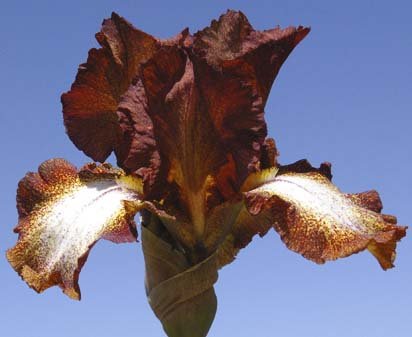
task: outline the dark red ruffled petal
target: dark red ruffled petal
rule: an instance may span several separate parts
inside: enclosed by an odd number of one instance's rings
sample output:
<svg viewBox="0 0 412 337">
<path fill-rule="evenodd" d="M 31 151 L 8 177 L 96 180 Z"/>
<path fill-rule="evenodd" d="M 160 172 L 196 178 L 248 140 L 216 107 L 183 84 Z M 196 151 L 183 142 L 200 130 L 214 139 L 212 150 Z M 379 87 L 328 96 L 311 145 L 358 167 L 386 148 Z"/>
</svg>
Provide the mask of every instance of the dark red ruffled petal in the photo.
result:
<svg viewBox="0 0 412 337">
<path fill-rule="evenodd" d="M 294 48 L 309 32 L 311 28 L 303 27 L 289 27 L 285 29 L 278 28 L 262 31 L 255 31 L 243 13 L 230 10 L 216 21 L 212 21 L 211 26 L 204 29 L 195 34 L 193 44 L 195 53 L 204 59 L 210 65 L 218 71 L 227 71 L 249 81 L 249 83 L 260 97 L 264 106 L 273 82 L 283 63 Z"/>
<path fill-rule="evenodd" d="M 146 195 L 164 198 L 165 186 L 177 186 L 179 197 L 174 198 L 195 228 L 197 240 L 203 241 L 205 233 L 206 216 L 210 210 L 219 204 L 237 195 L 244 180 L 250 172 L 257 171 L 275 159 L 275 155 L 265 142 L 267 132 L 264 117 L 264 107 L 272 84 L 281 66 L 295 46 L 305 37 L 310 29 L 301 27 L 263 31 L 255 31 L 241 12 L 228 11 L 210 26 L 192 36 L 185 30 L 174 38 L 161 41 L 137 30 L 117 15 L 104 21 L 102 31 L 96 36 L 102 48 L 98 50 L 92 50 L 88 62 L 79 73 L 71 91 L 63 96 L 65 122 L 70 136 L 78 146 L 95 159 L 103 161 L 114 148 L 119 166 L 144 178 Z"/>
<path fill-rule="evenodd" d="M 153 37 L 135 28 L 129 23 L 118 15 L 113 13 L 111 19 L 104 20 L 101 31 L 95 35 L 102 48 L 90 50 L 88 59 L 85 64 L 80 65 L 78 73 L 70 91 L 62 95 L 63 113 L 67 133 L 77 147 L 94 160 L 102 162 L 107 158 L 117 145 L 121 136 L 121 131 L 119 127 L 117 112 L 119 104 L 132 82 L 138 74 L 141 64 L 151 58 L 153 54 L 160 46 L 160 42 Z"/>
<path fill-rule="evenodd" d="M 269 155 L 269 151 L 264 145 L 266 134 L 266 125 L 263 114 L 268 91 L 281 65 L 293 48 L 308 33 L 307 29 L 292 29 L 263 32 L 254 31 L 242 13 L 229 12 L 220 18 L 218 23 L 194 35 L 193 40 L 188 36 L 182 46 L 164 47 L 142 66 L 141 79 L 147 98 L 147 111 L 153 124 L 154 133 L 162 162 L 166 167 L 165 174 L 169 183 L 177 183 L 185 207 L 191 220 L 198 228 L 199 236 L 203 235 L 206 214 L 213 205 L 210 201 L 210 189 L 217 190 L 224 199 L 235 196 L 248 173 L 259 168 L 263 148 Z M 226 32 L 223 26 L 240 26 L 233 34 Z M 233 50 L 238 47 L 241 49 L 228 55 L 223 49 Z M 274 152 L 272 158 L 263 159 L 267 161 L 274 160 Z M 218 36 L 214 40 L 209 36 Z"/>
<path fill-rule="evenodd" d="M 194 35 L 192 59 L 195 65 L 195 72 L 196 80 L 203 95 L 215 126 L 225 146 L 231 153 L 236 164 L 237 181 L 240 185 L 250 171 L 256 170 L 267 131 L 264 116 L 264 109 L 271 86 L 283 63 L 294 48 L 308 33 L 310 29 L 300 27 L 296 28 L 292 27 L 283 30 L 279 28 L 266 31 L 255 31 L 242 12 L 229 11 L 208 27 Z"/>
<path fill-rule="evenodd" d="M 218 175 L 218 171 L 223 172 L 225 179 L 219 179 L 226 189 L 231 185 L 234 190 L 238 189 L 249 172 L 257 169 L 262 145 L 267 135 L 263 109 L 272 83 L 282 64 L 293 49 L 308 32 L 307 28 L 292 28 L 255 31 L 241 12 L 228 11 L 209 27 L 191 36 L 187 29 L 171 39 L 161 41 L 136 29 L 122 18 L 115 14 L 109 20 L 105 20 L 101 31 L 96 36 L 102 48 L 91 50 L 87 63 L 81 66 L 71 90 L 62 96 L 65 123 L 69 135 L 76 145 L 95 160 L 102 161 L 115 149 L 118 160 L 118 164 L 128 171 L 143 175 L 152 186 L 162 164 L 166 169 L 163 175 L 168 175 L 167 168 L 173 162 L 159 149 L 168 147 L 170 133 L 164 133 L 166 126 L 157 120 L 165 117 L 159 115 L 173 99 L 178 104 L 187 103 L 185 116 L 194 115 L 183 122 L 179 113 L 169 111 L 166 123 L 176 122 L 173 127 L 177 129 L 183 128 L 186 139 L 196 134 L 196 142 L 200 144 L 213 142 L 216 153 L 210 160 L 217 161 L 202 173 Z M 231 161 L 234 172 L 229 172 L 229 166 L 222 170 L 220 166 Z M 193 144 L 193 153 L 206 151 Z M 202 176 L 197 167 L 192 174 Z M 233 191 L 223 191 L 223 195 L 231 195 Z M 201 129 L 196 123 L 204 124 Z M 191 84 L 177 84 L 183 81 Z M 201 178 L 196 184 L 203 184 Z M 180 91 L 174 87 L 181 85 Z M 210 156 L 200 155 L 206 159 Z"/>
</svg>

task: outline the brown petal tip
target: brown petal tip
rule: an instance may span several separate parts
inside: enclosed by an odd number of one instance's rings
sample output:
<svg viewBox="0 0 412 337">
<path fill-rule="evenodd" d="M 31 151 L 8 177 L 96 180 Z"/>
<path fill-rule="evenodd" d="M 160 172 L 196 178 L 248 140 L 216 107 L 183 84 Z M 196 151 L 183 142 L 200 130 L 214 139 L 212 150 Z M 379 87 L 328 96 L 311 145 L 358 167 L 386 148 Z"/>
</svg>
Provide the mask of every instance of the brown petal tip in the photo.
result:
<svg viewBox="0 0 412 337">
<path fill-rule="evenodd" d="M 383 269 L 386 270 L 394 267 L 394 263 L 396 256 L 396 243 L 406 236 L 406 231 L 409 227 L 397 226 L 391 226 L 394 228 L 384 232 L 380 233 L 373 238 L 367 247 L 367 248 L 376 258 Z"/>
</svg>

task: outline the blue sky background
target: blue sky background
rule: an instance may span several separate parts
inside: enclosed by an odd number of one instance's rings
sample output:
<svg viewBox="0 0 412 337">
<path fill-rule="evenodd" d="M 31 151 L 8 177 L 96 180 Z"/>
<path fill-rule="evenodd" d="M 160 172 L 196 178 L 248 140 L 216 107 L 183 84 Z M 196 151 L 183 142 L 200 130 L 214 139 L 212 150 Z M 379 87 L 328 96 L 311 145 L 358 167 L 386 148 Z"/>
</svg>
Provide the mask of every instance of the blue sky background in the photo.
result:
<svg viewBox="0 0 412 337">
<path fill-rule="evenodd" d="M 159 37 L 170 37 L 187 25 L 194 32 L 210 23 L 228 8 L 242 9 L 256 28 L 263 29 L 281 25 L 310 25 L 313 31 L 294 51 L 283 67 L 272 90 L 266 109 L 270 135 L 276 138 L 283 164 L 307 157 L 316 166 L 323 161 L 333 162 L 334 181 L 344 192 L 356 192 L 375 188 L 381 193 L 386 213 L 396 214 L 401 224 L 412 224 L 411 198 L 412 92 L 412 6 L 410 1 L 222 1 L 40 1 L 2 1 L 0 8 L 0 142 L 1 146 L 0 239 L 0 337 L 100 336 L 145 337 L 162 336 L 161 326 L 147 304 L 143 284 L 144 271 L 140 244 L 117 245 L 107 242 L 99 242 L 92 251 L 80 278 L 83 297 L 81 302 L 70 301 L 56 287 L 40 295 L 29 289 L 9 266 L 4 257 L 5 250 L 14 245 L 17 236 L 11 232 L 16 222 L 15 191 L 18 180 L 44 160 L 53 157 L 63 157 L 79 166 L 90 160 L 75 148 L 65 134 L 61 115 L 60 94 L 68 90 L 75 76 L 78 65 L 86 60 L 87 51 L 96 44 L 94 36 L 103 20 L 114 10 L 125 17 L 137 27 Z M 218 313 L 209 336 L 264 337 L 276 336 L 289 337 L 410 337 L 412 333 L 412 235 L 399 244 L 396 268 L 384 273 L 370 254 L 364 253 L 321 266 L 317 265 L 286 249 L 275 232 L 262 239 L 256 238 L 248 248 L 241 252 L 237 261 L 221 271 L 216 290 L 219 301 Z"/>
</svg>

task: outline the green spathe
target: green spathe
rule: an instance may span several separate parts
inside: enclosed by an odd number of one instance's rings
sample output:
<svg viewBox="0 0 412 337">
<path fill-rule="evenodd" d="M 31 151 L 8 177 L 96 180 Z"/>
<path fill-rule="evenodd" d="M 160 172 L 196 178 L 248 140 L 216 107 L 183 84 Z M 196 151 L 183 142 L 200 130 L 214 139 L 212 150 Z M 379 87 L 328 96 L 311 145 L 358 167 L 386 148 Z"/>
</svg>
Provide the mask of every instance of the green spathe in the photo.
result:
<svg viewBox="0 0 412 337">
<path fill-rule="evenodd" d="M 142 243 L 146 268 L 146 289 L 149 302 L 154 312 L 162 323 L 165 331 L 169 337 L 205 337 L 209 330 L 214 319 L 217 307 L 217 300 L 213 286 L 218 279 L 216 254 L 214 254 L 194 266 L 190 266 L 183 254 L 156 235 L 148 228 L 142 225 Z"/>
</svg>

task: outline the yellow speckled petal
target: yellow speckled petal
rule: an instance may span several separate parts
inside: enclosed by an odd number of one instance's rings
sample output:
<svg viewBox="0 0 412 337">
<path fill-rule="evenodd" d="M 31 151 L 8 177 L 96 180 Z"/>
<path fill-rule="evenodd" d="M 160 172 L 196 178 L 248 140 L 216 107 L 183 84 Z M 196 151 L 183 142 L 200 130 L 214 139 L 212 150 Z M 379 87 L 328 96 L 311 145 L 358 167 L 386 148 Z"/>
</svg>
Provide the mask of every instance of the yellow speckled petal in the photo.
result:
<svg viewBox="0 0 412 337">
<path fill-rule="evenodd" d="M 114 168 L 106 164 L 100 165 L 88 164 L 78 172 L 74 166 L 62 159 L 52 159 L 41 164 L 38 173 L 29 173 L 20 181 L 17 193 L 17 202 L 19 214 L 19 223 L 15 230 L 20 235 L 16 246 L 7 251 L 7 257 L 12 266 L 33 289 L 39 293 L 54 285 L 60 286 L 67 295 L 74 299 L 80 299 L 80 290 L 78 284 L 79 273 L 87 258 L 90 249 L 101 237 L 116 242 L 135 242 L 137 235 L 133 217 L 140 207 L 139 196 L 141 189 L 139 180 L 126 177 L 123 171 Z"/>
<path fill-rule="evenodd" d="M 301 254 L 305 257 L 318 263 L 323 263 L 328 260 L 334 260 L 341 257 L 345 257 L 363 250 L 368 249 L 378 260 L 384 270 L 392 267 L 396 255 L 395 251 L 396 243 L 405 235 L 406 227 L 396 226 L 393 218 L 377 213 L 372 204 L 380 203 L 378 196 L 372 193 L 361 195 L 346 195 L 342 193 L 331 183 L 329 179 L 319 172 L 295 173 L 289 172 L 268 180 L 260 186 L 246 193 L 246 197 L 249 211 L 256 215 L 270 210 L 274 227 L 281 236 L 288 248 Z"/>
</svg>

